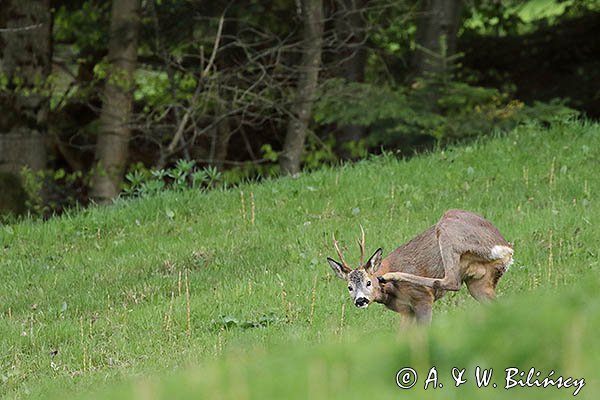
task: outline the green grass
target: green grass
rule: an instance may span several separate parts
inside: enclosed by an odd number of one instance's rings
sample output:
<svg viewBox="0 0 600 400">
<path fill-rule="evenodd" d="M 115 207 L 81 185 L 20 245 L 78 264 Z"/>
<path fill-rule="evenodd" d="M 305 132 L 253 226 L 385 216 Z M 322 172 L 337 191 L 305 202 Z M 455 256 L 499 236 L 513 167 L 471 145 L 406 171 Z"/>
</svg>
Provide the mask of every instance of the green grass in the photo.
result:
<svg viewBox="0 0 600 400">
<path fill-rule="evenodd" d="M 544 378 L 551 368 L 562 376 L 585 377 L 586 384 L 578 398 L 592 398 L 600 392 L 596 367 L 599 363 L 598 242 L 600 126 L 588 123 L 565 123 L 546 130 L 536 126 L 522 127 L 508 135 L 403 161 L 385 157 L 293 178 L 273 180 L 228 191 L 167 193 L 153 198 L 122 202 L 108 208 L 92 208 L 47 222 L 30 222 L 0 227 L 0 391 L 7 398 L 87 397 L 94 390 L 98 398 L 133 397 L 229 398 L 360 397 L 371 395 L 394 397 L 419 394 L 416 388 L 403 392 L 393 383 L 396 370 L 410 365 L 423 376 L 432 365 L 437 366 L 445 388 L 425 392 L 431 398 L 460 398 L 480 395 L 569 398 L 573 392 L 567 389 L 475 390 L 471 381 L 455 390 L 447 368 L 494 368 L 496 374 L 511 366 L 526 370 L 536 366 Z M 482 308 L 464 290 L 447 296 L 435 304 L 431 329 L 400 331 L 397 315 L 377 305 L 363 311 L 352 307 L 343 283 L 332 274 L 324 258 L 333 255 L 331 236 L 333 232 L 346 247 L 347 258 L 358 258 L 359 223 L 365 227 L 368 252 L 381 246 L 388 252 L 435 222 L 448 207 L 477 211 L 490 219 L 515 246 L 515 263 L 498 284 L 499 304 Z"/>
</svg>

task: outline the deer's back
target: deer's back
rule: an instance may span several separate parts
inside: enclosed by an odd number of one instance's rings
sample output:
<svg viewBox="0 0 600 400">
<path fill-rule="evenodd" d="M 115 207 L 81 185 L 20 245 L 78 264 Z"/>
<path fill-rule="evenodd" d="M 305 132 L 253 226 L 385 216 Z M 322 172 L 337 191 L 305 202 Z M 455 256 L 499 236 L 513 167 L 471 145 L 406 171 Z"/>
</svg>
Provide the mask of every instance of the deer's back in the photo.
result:
<svg viewBox="0 0 600 400">
<path fill-rule="evenodd" d="M 436 235 L 436 225 L 434 225 L 408 242 L 399 247 L 386 257 L 381 268 L 378 272 L 378 275 L 382 275 L 388 272 L 402 272 L 435 278 L 440 278 L 444 276 L 444 270 L 439 248 L 439 244 Z"/>
<path fill-rule="evenodd" d="M 443 243 L 447 246 L 451 246 L 458 252 L 465 255 L 471 254 L 483 260 L 492 259 L 491 250 L 496 245 L 512 247 L 504 238 L 493 224 L 478 214 L 461 210 L 448 210 L 436 224 L 430 227 L 410 241 L 400 246 L 386 257 L 377 275 L 382 275 L 388 272 L 403 272 L 433 278 L 443 278 L 445 274 L 441 256 L 439 238 L 442 231 L 446 236 L 451 238 L 451 243 Z"/>
<path fill-rule="evenodd" d="M 462 254 L 467 253 L 472 253 L 484 259 L 493 259 L 494 257 L 491 251 L 494 246 L 503 246 L 512 248 L 499 231 L 493 224 L 478 214 L 467 211 L 459 210 L 448 210 L 436 225 L 436 234 L 438 237 L 443 230 L 448 236 L 452 238 L 452 242 L 447 244 L 452 246 L 454 250 Z"/>
</svg>

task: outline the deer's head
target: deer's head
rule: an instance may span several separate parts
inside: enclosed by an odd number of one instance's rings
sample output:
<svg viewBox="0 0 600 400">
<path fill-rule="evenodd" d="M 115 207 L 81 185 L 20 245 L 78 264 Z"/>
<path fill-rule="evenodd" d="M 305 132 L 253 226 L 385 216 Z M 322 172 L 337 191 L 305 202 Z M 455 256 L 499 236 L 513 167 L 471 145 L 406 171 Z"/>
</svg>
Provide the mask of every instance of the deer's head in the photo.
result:
<svg viewBox="0 0 600 400">
<path fill-rule="evenodd" d="M 354 270 L 347 264 L 339 247 L 337 240 L 333 236 L 334 245 L 341 263 L 331 258 L 326 258 L 329 264 L 337 276 L 347 282 L 349 293 L 356 307 L 361 308 L 366 308 L 370 303 L 380 300 L 383 294 L 379 283 L 375 275 L 381 264 L 382 260 L 382 248 L 378 248 L 365 264 L 364 259 L 364 231 L 361 226 L 362 237 L 359 243 L 361 254 L 359 266 Z"/>
</svg>

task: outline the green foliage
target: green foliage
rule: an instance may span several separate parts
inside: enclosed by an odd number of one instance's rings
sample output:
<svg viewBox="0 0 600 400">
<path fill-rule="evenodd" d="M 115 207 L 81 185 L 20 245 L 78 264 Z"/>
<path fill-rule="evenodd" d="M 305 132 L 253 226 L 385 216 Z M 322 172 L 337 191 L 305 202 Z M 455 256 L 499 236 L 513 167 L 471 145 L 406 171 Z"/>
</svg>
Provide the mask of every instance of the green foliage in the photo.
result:
<svg viewBox="0 0 600 400">
<path fill-rule="evenodd" d="M 223 171 L 223 181 L 227 183 L 228 186 L 233 186 L 248 182 L 255 181 L 277 177 L 279 173 L 279 165 L 271 162 L 264 162 L 260 163 L 248 161 L 240 165 L 234 166 Z"/>
<path fill-rule="evenodd" d="M 271 144 L 267 143 L 260 147 L 261 155 L 261 160 L 257 162 L 251 161 L 247 161 L 239 165 L 235 165 L 223 171 L 223 180 L 230 186 L 238 185 L 247 182 L 277 177 L 279 173 L 279 166 L 277 163 L 279 159 L 279 154 L 276 150 L 272 148 Z"/>
<path fill-rule="evenodd" d="M 269 144 L 265 144 L 261 146 L 261 151 L 263 154 L 263 158 L 269 160 L 273 162 L 277 162 L 279 157 L 279 154 L 275 151 L 273 149 L 271 145 Z"/>
<path fill-rule="evenodd" d="M 16 67 L 11 76 L 9 76 L 0 70 L 0 94 L 4 97 L 10 97 L 14 96 L 20 98 L 23 102 L 29 97 L 34 97 L 34 101 L 40 101 L 35 97 L 50 97 L 52 89 L 54 76 L 45 77 L 44 71 L 40 69 L 35 69 L 32 71 L 25 71 L 20 67 Z M 33 118 L 33 116 L 28 117 Z"/>
<path fill-rule="evenodd" d="M 405 92 L 401 90 L 395 90 L 388 87 L 375 86 L 367 83 L 349 82 L 337 78 L 327 80 L 320 86 L 313 114 L 315 120 L 320 123 L 356 124 L 366 126 L 373 125 L 378 122 L 390 119 L 398 119 L 406 121 L 411 121 L 419 118 L 409 106 L 408 99 Z"/>
<path fill-rule="evenodd" d="M 337 158 L 332 149 L 334 142 L 334 138 L 330 135 L 325 142 L 312 133 L 308 135 L 302 157 L 302 163 L 305 170 L 313 170 L 335 162 Z"/>
<path fill-rule="evenodd" d="M 349 151 L 351 159 L 363 159 L 367 158 L 369 154 L 369 150 L 366 139 L 363 138 L 357 141 L 349 141 L 342 144 L 345 149 Z"/>
<path fill-rule="evenodd" d="M 46 218 L 61 213 L 67 209 L 78 207 L 83 196 L 82 194 L 89 185 L 90 178 L 90 174 L 85 174 L 81 171 L 68 172 L 61 168 L 55 170 L 49 169 L 33 171 L 28 167 L 24 167 L 21 171 L 21 178 L 24 189 L 27 195 L 26 208 L 27 212 L 30 216 Z"/>
<path fill-rule="evenodd" d="M 157 115 L 163 115 L 167 109 L 177 102 L 188 101 L 192 98 L 194 90 L 197 84 L 196 79 L 192 73 L 186 73 L 178 72 L 173 74 L 172 80 L 170 80 L 166 72 L 144 69 L 138 69 L 135 78 L 136 83 L 134 93 L 134 100 L 144 105 L 144 112 L 152 112 Z M 159 122 L 159 120 L 154 120 L 154 122 Z"/>
<path fill-rule="evenodd" d="M 385 10 L 383 13 L 381 7 L 377 7 L 367 8 L 366 17 L 369 22 L 370 29 L 368 33 L 370 41 L 375 44 L 377 48 L 389 55 L 397 56 L 401 56 L 410 52 L 414 43 L 414 38 L 416 31 L 416 22 L 414 18 L 406 17 L 410 15 L 415 5 L 413 1 L 395 1 L 380 4 Z M 377 76 L 373 76 L 373 80 L 377 80 Z"/>
<path fill-rule="evenodd" d="M 127 197 L 142 197 L 151 195 L 155 195 L 163 191 L 170 190 L 181 191 L 189 188 L 196 189 L 205 190 L 213 188 L 224 182 L 222 173 L 214 167 L 205 167 L 201 169 L 195 168 L 195 161 L 181 159 L 176 162 L 175 166 L 169 169 L 149 170 L 140 164 L 134 166 L 131 171 L 126 174 L 123 192 L 123 195 Z"/>
<path fill-rule="evenodd" d="M 460 67 L 458 61 L 460 54 L 450 56 L 446 54 L 444 37 L 442 39 L 440 55 L 429 51 L 430 55 L 440 67 L 440 73 L 430 73 L 425 77 L 417 79 L 411 87 L 394 87 L 345 81 L 340 79 L 330 79 L 321 86 L 315 106 L 314 118 L 319 123 L 348 125 L 355 124 L 370 127 L 369 145 L 374 146 L 384 145 L 397 146 L 408 137 L 429 136 L 439 142 L 446 142 L 509 130 L 521 123 L 532 121 L 552 122 L 564 120 L 579 115 L 576 111 L 565 106 L 563 102 L 558 100 L 545 104 L 537 102 L 532 106 L 527 106 L 494 88 L 474 86 L 457 79 L 456 74 Z"/>
<path fill-rule="evenodd" d="M 98 29 L 100 26 L 104 28 L 109 27 L 110 2 L 87 0 L 73 5 L 72 9 L 66 5 L 62 5 L 53 11 L 53 40 L 60 42 L 68 42 L 72 44 L 72 51 L 79 52 L 82 50 L 97 49 L 106 49 L 108 42 L 108 29 Z"/>
<path fill-rule="evenodd" d="M 484 35 L 517 35 L 529 33 L 542 26 L 552 26 L 567 18 L 576 17 L 587 13 L 600 11 L 600 3 L 596 0 L 506 0 L 502 1 L 488 0 L 478 0 L 467 4 L 467 16 L 463 24 L 465 30 Z"/>
<path fill-rule="evenodd" d="M 33 171 L 27 165 L 21 169 L 21 179 L 24 191 L 27 195 L 26 206 L 27 210 L 34 216 L 40 216 L 44 214 L 47 209 L 42 198 L 42 189 L 45 175 L 45 171 Z"/>
</svg>

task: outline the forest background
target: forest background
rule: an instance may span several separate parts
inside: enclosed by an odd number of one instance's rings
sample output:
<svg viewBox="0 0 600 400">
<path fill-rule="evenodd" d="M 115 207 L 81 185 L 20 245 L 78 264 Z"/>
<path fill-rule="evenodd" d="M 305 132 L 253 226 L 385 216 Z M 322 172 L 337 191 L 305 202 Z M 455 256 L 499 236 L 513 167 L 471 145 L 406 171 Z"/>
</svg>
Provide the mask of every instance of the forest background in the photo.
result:
<svg viewBox="0 0 600 400">
<path fill-rule="evenodd" d="M 168 188 L 195 187 L 204 190 L 313 169 L 345 160 L 357 160 L 371 153 L 389 152 L 403 158 L 445 144 L 508 130 L 531 119 L 547 125 L 579 114 L 595 120 L 600 116 L 600 40 L 600 2 L 596 0 L 466 0 L 252 0 L 232 2 L 171 0 L 2 0 L 0 10 L 0 212 L 5 219 L 20 215 L 49 216 L 59 214 L 69 207 L 108 202 L 119 196 L 142 196 Z"/>
</svg>

